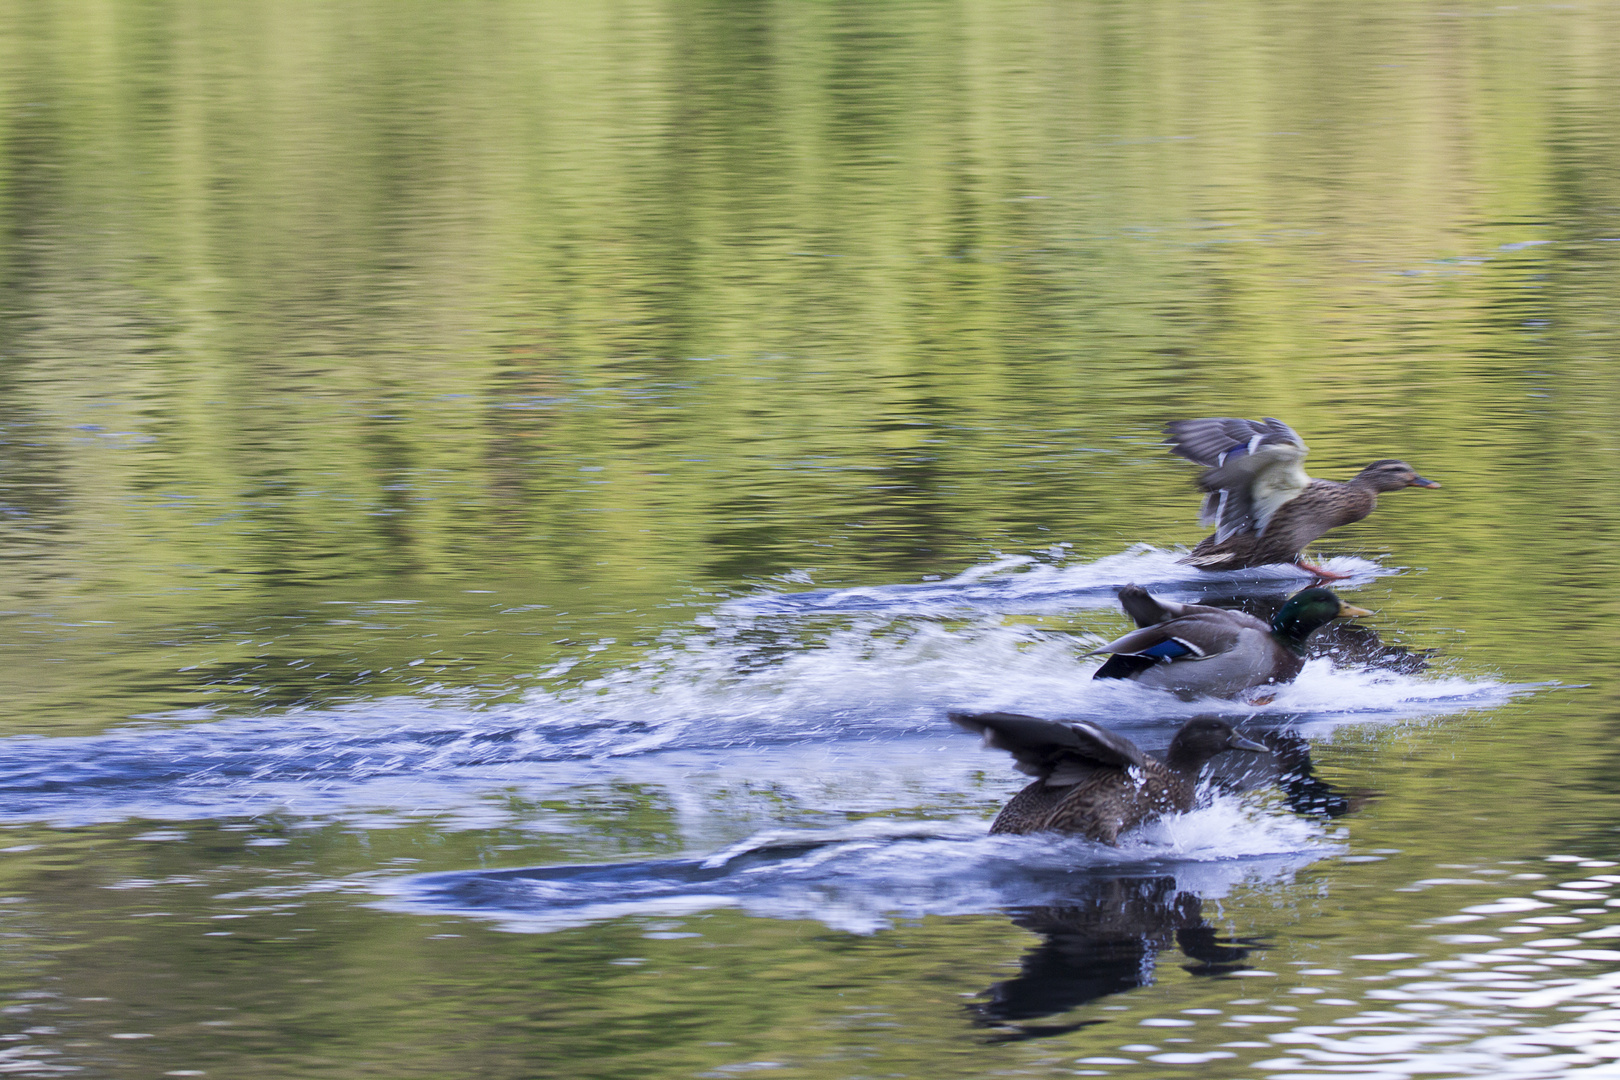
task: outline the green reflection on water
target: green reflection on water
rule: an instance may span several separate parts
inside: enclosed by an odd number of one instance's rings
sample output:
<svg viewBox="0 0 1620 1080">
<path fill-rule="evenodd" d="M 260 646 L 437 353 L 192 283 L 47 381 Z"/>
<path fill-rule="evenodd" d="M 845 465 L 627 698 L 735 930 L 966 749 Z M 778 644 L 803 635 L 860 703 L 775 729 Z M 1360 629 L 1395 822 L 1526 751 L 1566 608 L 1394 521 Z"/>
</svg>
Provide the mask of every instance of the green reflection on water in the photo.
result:
<svg viewBox="0 0 1620 1080">
<path fill-rule="evenodd" d="M 1446 652 L 1453 669 L 1598 684 L 1457 723 L 1339 736 L 1324 771 L 1381 795 L 1350 823 L 1357 848 L 1402 848 L 1407 862 L 1340 865 L 1227 905 L 1234 932 L 1266 934 L 1291 957 L 1410 947 L 1429 895 L 1399 893 L 1409 863 L 1611 850 L 1619 400 L 1613 296 L 1620 283 L 1620 14 L 1608 3 L 1568 8 L 1425 3 L 519 4 L 17 3 L 0 6 L 0 568 L 5 733 L 61 735 L 201 705 L 226 715 L 399 694 L 493 703 L 631 668 L 723 598 L 807 569 L 819 585 L 912 581 L 1066 541 L 1077 558 L 1198 539 L 1187 472 L 1152 448 L 1163 419 L 1223 412 L 1282 415 L 1305 434 L 1323 476 L 1401 455 L 1447 487 L 1398 497 L 1326 545 L 1425 570 L 1370 588 L 1386 634 Z M 570 813 L 576 837 L 413 824 L 267 832 L 268 848 L 188 825 L 185 842 L 136 841 L 146 827 L 20 828 L 4 873 L 18 904 L 6 978 L 21 992 L 50 988 L 74 1062 L 126 1076 L 197 1066 L 219 1073 L 467 1075 L 671 1075 L 782 1057 L 810 1075 L 1058 1068 L 1056 1043 L 997 1050 L 975 1040 L 958 998 L 1003 977 L 1029 935 L 999 918 L 934 919 L 866 939 L 720 912 L 704 921 L 704 946 L 644 940 L 630 923 L 533 939 L 363 909 L 345 892 L 249 914 L 254 934 L 203 939 L 218 893 L 384 872 L 606 858 L 678 848 L 682 832 L 663 791 L 628 787 L 514 814 Z M 1236 993 L 1165 966 L 1149 1011 Z M 1062 1055 L 1117 1045 L 1112 1023 L 1064 1036 Z M 240 1039 L 195 1027 L 224 1007 L 249 1014 Z M 141 1014 L 158 1039 L 107 1043 Z M 268 923 L 311 924 L 315 949 Z"/>
</svg>

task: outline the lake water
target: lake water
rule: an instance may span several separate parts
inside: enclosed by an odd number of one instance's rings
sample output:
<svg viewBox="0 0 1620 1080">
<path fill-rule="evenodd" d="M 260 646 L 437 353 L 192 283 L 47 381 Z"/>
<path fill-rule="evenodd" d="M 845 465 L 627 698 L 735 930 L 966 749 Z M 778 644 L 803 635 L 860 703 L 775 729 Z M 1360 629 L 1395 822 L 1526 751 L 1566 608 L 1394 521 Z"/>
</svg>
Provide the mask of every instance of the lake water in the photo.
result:
<svg viewBox="0 0 1620 1080">
<path fill-rule="evenodd" d="M 1118 2 L 512 3 L 11 0 L 0 14 L 0 1073 L 52 1077 L 1179 1077 L 1620 1076 L 1620 434 L 1620 7 L 1615 4 Z M 1124 627 L 1116 586 L 1262 603 L 1305 582 L 1286 568 L 1212 577 L 1176 562 L 1201 536 L 1191 467 L 1162 451 L 1160 424 L 1195 415 L 1282 416 L 1305 436 L 1314 474 L 1343 479 L 1374 458 L 1401 456 L 1444 488 L 1398 493 L 1318 546 L 1387 649 L 1340 634 L 1269 705 L 1226 707 L 1294 773 L 1226 777 L 1206 807 L 1105 846 L 985 832 L 1022 775 L 945 720 L 952 707 L 1093 717 L 1157 749 L 1202 704 L 1091 678 L 1084 652 Z"/>
</svg>

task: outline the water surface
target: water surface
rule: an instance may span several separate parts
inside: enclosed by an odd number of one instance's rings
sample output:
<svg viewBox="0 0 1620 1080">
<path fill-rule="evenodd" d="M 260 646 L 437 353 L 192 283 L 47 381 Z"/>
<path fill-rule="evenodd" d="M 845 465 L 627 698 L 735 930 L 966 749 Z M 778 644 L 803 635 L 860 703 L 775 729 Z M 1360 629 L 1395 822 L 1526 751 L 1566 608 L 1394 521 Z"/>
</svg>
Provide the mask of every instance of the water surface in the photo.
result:
<svg viewBox="0 0 1620 1080">
<path fill-rule="evenodd" d="M 0 7 L 0 908 L 0 1071 L 39 1076 L 1177 1076 L 1602 1076 L 1620 1056 L 1620 793 L 1615 772 L 1620 325 L 1620 12 L 1613 4 L 1033 3 L 198 4 L 17 2 Z M 1125 625 L 1111 598 L 1120 583 L 1257 605 L 1304 582 L 1286 570 L 1202 576 L 1175 561 L 1200 535 L 1189 469 L 1158 445 L 1164 420 L 1210 414 L 1284 417 L 1306 437 L 1315 474 L 1342 479 L 1373 458 L 1402 456 L 1444 488 L 1400 493 L 1319 547 L 1390 653 L 1336 638 L 1268 705 L 1228 707 L 1290 767 L 1224 780 L 1206 808 L 1106 847 L 985 835 L 1020 774 L 944 720 L 952 707 L 1096 717 L 1154 749 L 1203 704 L 1091 681 L 1086 651 Z"/>
</svg>

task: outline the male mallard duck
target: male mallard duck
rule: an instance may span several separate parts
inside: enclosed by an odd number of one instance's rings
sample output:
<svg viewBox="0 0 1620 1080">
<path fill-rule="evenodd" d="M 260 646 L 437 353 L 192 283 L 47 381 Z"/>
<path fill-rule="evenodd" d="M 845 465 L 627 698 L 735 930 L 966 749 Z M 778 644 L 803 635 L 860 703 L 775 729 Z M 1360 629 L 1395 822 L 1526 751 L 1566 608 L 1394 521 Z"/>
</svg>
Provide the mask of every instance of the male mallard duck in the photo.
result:
<svg viewBox="0 0 1620 1080">
<path fill-rule="evenodd" d="M 1122 605 L 1141 627 L 1084 655 L 1113 654 L 1093 675 L 1099 679 L 1132 679 L 1145 685 L 1185 694 L 1231 697 L 1257 686 L 1291 682 L 1305 665 L 1305 642 L 1313 632 L 1337 618 L 1372 615 L 1369 611 L 1347 604 L 1328 588 L 1312 587 L 1290 597 L 1268 624 L 1243 611 L 1161 600 L 1130 584 L 1119 591 Z"/>
<path fill-rule="evenodd" d="M 1261 423 L 1226 416 L 1171 422 L 1164 426 L 1171 453 L 1208 467 L 1197 482 L 1206 495 L 1200 517 L 1201 523 L 1216 526 L 1216 532 L 1199 543 L 1184 561 L 1205 570 L 1229 570 L 1290 561 L 1323 578 L 1340 578 L 1302 559 L 1307 544 L 1334 528 L 1363 519 L 1375 508 L 1377 494 L 1409 487 L 1439 488 L 1441 484 L 1421 477 L 1404 461 L 1389 459 L 1374 461 L 1346 483 L 1309 478 L 1301 467 L 1308 449 L 1294 430 L 1279 420 L 1267 418 Z"/>
<path fill-rule="evenodd" d="M 951 712 L 950 719 L 959 726 L 982 735 L 986 745 L 1011 752 L 1020 771 L 1037 778 L 1008 801 L 991 826 L 991 834 L 1053 831 L 1081 835 L 1113 846 L 1122 832 L 1163 815 L 1189 811 L 1194 805 L 1198 775 L 1206 763 L 1226 749 L 1265 753 L 1265 746 L 1241 737 L 1229 724 L 1215 717 L 1197 717 L 1184 724 L 1174 737 L 1163 761 L 1148 756 L 1128 739 L 1086 721 L 1060 722 L 1001 712 L 974 714 Z"/>
</svg>

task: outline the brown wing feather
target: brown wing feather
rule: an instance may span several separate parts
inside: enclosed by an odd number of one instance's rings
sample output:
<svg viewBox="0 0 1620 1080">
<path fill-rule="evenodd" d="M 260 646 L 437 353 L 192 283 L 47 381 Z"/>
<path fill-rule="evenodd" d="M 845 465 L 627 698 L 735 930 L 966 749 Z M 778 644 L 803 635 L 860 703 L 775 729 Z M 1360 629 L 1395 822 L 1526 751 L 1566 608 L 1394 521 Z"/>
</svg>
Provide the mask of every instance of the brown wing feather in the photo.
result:
<svg viewBox="0 0 1620 1080">
<path fill-rule="evenodd" d="M 950 712 L 948 717 L 959 727 L 981 734 L 988 746 L 1010 752 L 1021 772 L 1046 780 L 1059 771 L 1082 776 L 1098 765 L 1116 769 L 1142 765 L 1149 760 L 1131 740 L 1083 720 L 1062 722 L 1003 712 L 979 713 Z"/>
<path fill-rule="evenodd" d="M 1083 836 L 1108 844 L 1115 844 L 1120 834 L 1138 825 L 1168 813 L 1182 812 L 1191 808 L 1195 797 L 1195 785 L 1150 758 L 1142 767 L 1127 771 L 1122 769 L 1100 770 L 1087 780 L 1067 788 L 1045 788 L 1037 782 L 1017 793 L 991 826 L 991 833 L 1021 833 L 1054 831 Z"/>
<path fill-rule="evenodd" d="M 1302 494 L 1279 507 L 1263 535 L 1241 534 L 1219 543 L 1213 535 L 1195 546 L 1187 561 L 1211 569 L 1236 569 L 1297 560 L 1307 545 L 1331 529 L 1360 520 L 1368 515 L 1375 506 L 1375 495 L 1361 486 L 1317 479 L 1312 481 Z"/>
<path fill-rule="evenodd" d="M 1173 639 L 1187 642 L 1207 656 L 1226 651 L 1234 647 L 1242 630 L 1251 622 L 1265 630 L 1265 624 L 1241 612 L 1190 605 L 1193 609 L 1189 614 L 1135 630 L 1085 654 L 1112 653 L 1132 654 L 1141 652 L 1163 642 Z"/>
</svg>

